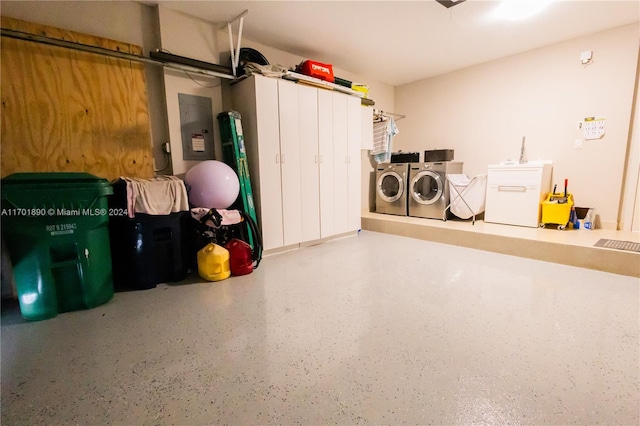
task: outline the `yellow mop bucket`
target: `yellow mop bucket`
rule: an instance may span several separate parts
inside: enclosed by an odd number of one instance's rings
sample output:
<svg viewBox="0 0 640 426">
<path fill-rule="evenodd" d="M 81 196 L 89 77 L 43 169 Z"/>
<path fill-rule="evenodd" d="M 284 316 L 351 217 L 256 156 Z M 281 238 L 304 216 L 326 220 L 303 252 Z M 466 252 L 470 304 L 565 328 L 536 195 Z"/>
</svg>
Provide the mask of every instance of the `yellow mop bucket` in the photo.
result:
<svg viewBox="0 0 640 426">
<path fill-rule="evenodd" d="M 571 215 L 571 211 L 574 203 L 572 194 L 563 195 L 550 193 L 545 200 L 541 202 L 542 208 L 542 217 L 540 227 L 544 227 L 548 224 L 554 224 L 558 225 L 558 229 L 563 230 L 569 222 Z"/>
</svg>

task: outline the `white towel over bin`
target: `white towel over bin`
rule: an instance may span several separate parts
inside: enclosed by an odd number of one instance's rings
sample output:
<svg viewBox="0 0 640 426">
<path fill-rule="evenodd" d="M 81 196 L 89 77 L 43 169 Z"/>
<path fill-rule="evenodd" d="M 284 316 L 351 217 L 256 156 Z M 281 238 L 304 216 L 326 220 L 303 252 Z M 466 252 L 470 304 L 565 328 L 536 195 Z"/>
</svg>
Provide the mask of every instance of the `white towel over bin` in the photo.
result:
<svg viewBox="0 0 640 426">
<path fill-rule="evenodd" d="M 447 179 L 449 183 L 450 210 L 456 216 L 462 219 L 468 219 L 475 215 L 482 213 L 485 209 L 485 199 L 487 183 L 487 174 L 479 175 L 471 179 L 465 174 L 447 174 Z"/>
</svg>

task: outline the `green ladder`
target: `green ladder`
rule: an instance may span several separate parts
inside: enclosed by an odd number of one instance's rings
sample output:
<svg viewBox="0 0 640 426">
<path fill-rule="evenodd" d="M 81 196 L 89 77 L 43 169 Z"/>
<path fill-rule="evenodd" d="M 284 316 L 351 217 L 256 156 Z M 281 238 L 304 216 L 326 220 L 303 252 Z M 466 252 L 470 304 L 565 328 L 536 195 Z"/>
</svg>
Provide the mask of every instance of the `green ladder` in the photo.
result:
<svg viewBox="0 0 640 426">
<path fill-rule="evenodd" d="M 238 199 L 230 208 L 241 210 L 247 214 L 257 223 L 255 208 L 245 147 L 240 113 L 236 111 L 228 111 L 218 114 L 217 118 L 219 123 L 222 145 L 223 161 L 233 169 L 238 176 L 240 185 L 240 193 Z M 248 228 L 245 233 L 248 237 L 248 243 L 255 249 L 254 237 Z"/>
</svg>

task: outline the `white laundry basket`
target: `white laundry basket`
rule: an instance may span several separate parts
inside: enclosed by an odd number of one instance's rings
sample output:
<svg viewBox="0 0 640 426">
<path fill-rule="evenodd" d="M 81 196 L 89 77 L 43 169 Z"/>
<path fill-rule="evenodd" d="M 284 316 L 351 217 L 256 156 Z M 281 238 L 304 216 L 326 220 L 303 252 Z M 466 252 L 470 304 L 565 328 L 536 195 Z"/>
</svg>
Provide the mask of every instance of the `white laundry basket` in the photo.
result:
<svg viewBox="0 0 640 426">
<path fill-rule="evenodd" d="M 475 216 L 485 211 L 485 199 L 487 183 L 487 174 L 476 175 L 472 180 L 466 174 L 448 174 L 447 179 L 449 184 L 450 210 L 454 215 L 462 219 L 467 219 L 472 218 L 475 224 Z"/>
</svg>

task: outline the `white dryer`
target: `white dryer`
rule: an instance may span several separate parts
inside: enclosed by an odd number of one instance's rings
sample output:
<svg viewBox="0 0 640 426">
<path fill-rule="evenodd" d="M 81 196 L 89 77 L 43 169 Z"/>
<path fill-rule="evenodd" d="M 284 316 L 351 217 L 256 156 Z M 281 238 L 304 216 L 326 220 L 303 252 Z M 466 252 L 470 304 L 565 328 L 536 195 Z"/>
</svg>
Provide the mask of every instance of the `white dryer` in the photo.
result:
<svg viewBox="0 0 640 426">
<path fill-rule="evenodd" d="M 381 213 L 407 216 L 407 205 L 408 175 L 409 163 L 382 163 L 377 165 L 376 170 L 376 212 Z"/>
<path fill-rule="evenodd" d="M 415 217 L 439 219 L 443 220 L 450 216 L 450 212 L 445 210 L 449 202 L 449 186 L 446 180 L 447 173 L 456 174 L 462 174 L 463 162 L 444 161 L 440 162 L 410 163 L 409 178 L 408 215 Z"/>
</svg>

